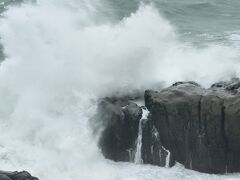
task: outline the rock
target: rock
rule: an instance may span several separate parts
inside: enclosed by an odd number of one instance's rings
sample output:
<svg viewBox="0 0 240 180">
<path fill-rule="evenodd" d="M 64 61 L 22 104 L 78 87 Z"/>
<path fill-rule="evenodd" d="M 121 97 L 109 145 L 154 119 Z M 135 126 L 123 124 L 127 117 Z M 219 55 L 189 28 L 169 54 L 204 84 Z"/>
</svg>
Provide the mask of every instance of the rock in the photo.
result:
<svg viewBox="0 0 240 180">
<path fill-rule="evenodd" d="M 5 175 L 4 174 L 0 174 L 0 180 L 12 180 L 12 179 Z"/>
<path fill-rule="evenodd" d="M 216 90 L 222 89 L 230 92 L 231 93 L 235 93 L 233 94 L 239 93 L 240 83 L 240 82 L 239 78 L 233 78 L 232 80 L 228 81 L 224 81 L 216 83 L 211 86 L 211 89 L 218 89 Z"/>
<path fill-rule="evenodd" d="M 16 172 L 0 171 L 0 180 L 38 180 L 38 178 L 31 176 L 31 174 L 25 171 L 20 172 L 14 171 Z"/>
<path fill-rule="evenodd" d="M 227 145 L 227 159 L 228 163 L 227 164 L 227 168 L 228 172 L 240 172 L 240 159 L 239 155 L 240 151 L 240 95 L 235 95 L 237 96 L 231 97 L 229 98 L 224 101 L 224 122 L 225 136 L 228 144 Z"/>
<path fill-rule="evenodd" d="M 238 172 L 240 171 L 240 144 L 240 97 L 239 93 L 240 83 L 239 79 L 234 79 L 227 82 L 220 82 L 212 85 L 208 90 L 193 82 L 179 82 L 170 87 L 159 92 L 148 90 L 145 93 L 145 100 L 146 106 L 152 114 L 152 119 L 160 137 L 160 141 L 164 147 L 170 150 L 175 161 L 182 163 L 187 168 L 202 172 L 213 173 Z"/>
<path fill-rule="evenodd" d="M 148 118 L 143 121 L 142 122 L 142 155 L 143 163 L 147 164 L 151 164 L 156 165 L 163 167 L 170 167 L 174 165 L 174 161 L 171 160 L 173 160 L 170 156 L 169 152 L 164 148 L 160 140 L 159 134 L 152 120 L 151 113 L 148 117 Z M 167 161 L 168 156 L 168 154 L 170 159 L 168 160 Z"/>
<path fill-rule="evenodd" d="M 96 116 L 97 122 L 101 122 L 101 126 L 104 127 L 99 143 L 101 149 L 103 154 L 106 158 L 111 159 L 115 161 L 132 161 L 133 159 L 132 155 L 137 137 L 138 133 L 138 126 L 140 118 L 141 118 L 142 112 L 141 108 L 134 103 L 124 99 L 117 98 L 105 98 L 100 101 L 97 112 Z"/>
<path fill-rule="evenodd" d="M 137 150 L 139 131 L 141 131 L 142 136 L 141 141 L 141 156 L 142 162 L 148 164 L 152 164 L 162 166 L 170 166 L 175 163 L 170 159 L 169 153 L 162 145 L 159 138 L 159 135 L 155 127 L 150 115 L 144 117 L 143 113 L 148 111 L 144 106 L 140 107 L 135 103 L 125 98 L 105 98 L 100 101 L 98 106 L 98 110 L 96 116 L 95 115 L 96 122 L 100 122 L 104 128 L 100 139 L 99 144 L 103 154 L 106 158 L 111 159 L 115 161 L 136 161 L 136 163 L 139 163 L 135 156 L 136 156 Z M 139 123 L 141 123 L 141 129 L 139 129 Z"/>
<path fill-rule="evenodd" d="M 141 158 L 139 162 L 161 166 L 170 167 L 177 162 L 181 163 L 187 168 L 198 171 L 208 173 L 240 172 L 240 80 L 236 78 L 230 81 L 214 83 L 209 89 L 202 88 L 199 84 L 191 81 L 187 82 L 178 82 L 169 87 L 158 92 L 150 90 L 145 91 L 145 107 L 140 107 L 127 98 L 105 98 L 100 101 L 96 118 L 98 123 L 100 121 L 103 128 L 99 144 L 105 157 L 117 161 L 133 161 L 136 153 Z M 144 118 L 144 112 L 148 110 L 150 114 Z M 141 141 L 139 145 L 138 137 Z M 140 152 L 137 147 L 141 148 Z"/>
</svg>

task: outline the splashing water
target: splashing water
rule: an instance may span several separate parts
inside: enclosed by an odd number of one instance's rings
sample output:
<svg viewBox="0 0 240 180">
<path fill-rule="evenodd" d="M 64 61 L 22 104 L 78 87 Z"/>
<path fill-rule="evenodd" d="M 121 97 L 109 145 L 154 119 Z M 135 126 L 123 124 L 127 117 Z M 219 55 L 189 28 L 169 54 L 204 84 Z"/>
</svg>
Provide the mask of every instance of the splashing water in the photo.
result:
<svg viewBox="0 0 240 180">
<path fill-rule="evenodd" d="M 204 49 L 198 49 L 183 44 L 179 41 L 172 25 L 160 15 L 154 7 L 142 5 L 137 12 L 116 23 L 109 22 L 107 17 L 101 18 L 102 1 L 52 0 L 40 0 L 35 3 L 26 3 L 18 7 L 11 7 L 4 14 L 0 22 L 0 35 L 6 57 L 0 68 L 0 165 L 3 170 L 21 170 L 26 169 L 43 180 L 60 179 L 77 180 L 117 180 L 182 179 L 219 179 L 219 176 L 207 175 L 185 170 L 180 165 L 168 170 L 163 168 L 125 163 L 114 163 L 103 158 L 97 147 L 97 139 L 92 137 L 89 120 L 95 112 L 97 98 L 112 94 L 116 92 L 127 93 L 137 89 L 148 88 L 157 83 L 164 83 L 168 85 L 177 80 L 194 80 L 206 86 L 215 81 L 233 76 L 239 76 L 239 64 L 236 60 L 238 52 L 235 48 L 216 45 L 212 45 Z M 238 175 L 223 176 L 220 178 L 238 178 Z"/>
<path fill-rule="evenodd" d="M 140 120 L 139 121 L 139 127 L 138 134 L 137 143 L 136 152 L 135 156 L 134 161 L 136 164 L 142 164 L 143 162 L 142 155 L 141 150 L 142 152 L 142 125 L 143 121 L 147 119 L 149 114 L 149 111 L 144 107 L 142 107 L 142 116 Z"/>
<path fill-rule="evenodd" d="M 167 153 L 166 161 L 165 166 L 167 168 L 171 167 L 170 166 L 170 160 L 171 152 L 162 146 L 162 147 Z"/>
</svg>

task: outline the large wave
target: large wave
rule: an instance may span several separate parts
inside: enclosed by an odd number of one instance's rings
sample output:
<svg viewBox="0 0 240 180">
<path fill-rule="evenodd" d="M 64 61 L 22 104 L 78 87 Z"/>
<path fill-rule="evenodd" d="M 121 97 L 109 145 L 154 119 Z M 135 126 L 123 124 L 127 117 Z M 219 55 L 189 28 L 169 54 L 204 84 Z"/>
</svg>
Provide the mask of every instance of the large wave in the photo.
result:
<svg viewBox="0 0 240 180">
<path fill-rule="evenodd" d="M 119 93 L 129 93 L 135 90 L 161 85 L 165 86 L 180 80 L 194 80 L 205 86 L 218 80 L 231 78 L 239 75 L 238 51 L 232 48 L 213 44 L 203 49 L 198 49 L 179 41 L 174 28 L 171 23 L 160 15 L 157 9 L 150 5 L 141 5 L 138 11 L 118 22 L 112 22 L 101 13 L 105 5 L 99 0 L 92 1 L 62 0 L 41 0 L 36 3 L 26 3 L 18 7 L 11 7 L 0 21 L 0 35 L 6 57 L 0 68 L 0 166 L 8 170 L 23 169 L 30 170 L 44 180 L 52 179 L 87 180 L 144 179 L 143 175 L 138 177 L 125 175 L 137 171 L 135 166 L 125 165 L 133 170 L 120 173 L 118 169 L 124 169 L 109 162 L 104 159 L 98 149 L 96 141 L 92 136 L 88 121 L 95 112 L 97 97 Z M 154 173 L 157 172 L 156 168 L 152 168 Z"/>
</svg>

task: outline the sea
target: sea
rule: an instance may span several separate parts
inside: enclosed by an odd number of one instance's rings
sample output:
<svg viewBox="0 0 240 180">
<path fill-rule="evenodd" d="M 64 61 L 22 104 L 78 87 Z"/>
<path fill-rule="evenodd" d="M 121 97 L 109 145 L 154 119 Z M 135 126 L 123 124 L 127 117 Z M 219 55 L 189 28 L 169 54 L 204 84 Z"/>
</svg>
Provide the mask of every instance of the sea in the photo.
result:
<svg viewBox="0 0 240 180">
<path fill-rule="evenodd" d="M 102 127 L 98 127 L 99 131 L 93 131 L 91 120 L 96 111 L 99 98 L 115 95 L 125 95 L 153 88 L 159 90 L 177 81 L 194 81 L 207 88 L 214 82 L 228 80 L 234 77 L 240 77 L 240 0 L 235 0 L 0 0 L 0 169 L 5 171 L 26 170 L 30 172 L 41 180 L 188 180 L 240 180 L 240 173 L 217 175 L 211 175 L 185 169 L 180 163 L 171 168 L 167 168 L 128 162 L 114 162 L 104 158 L 98 146 L 98 141 Z"/>
</svg>

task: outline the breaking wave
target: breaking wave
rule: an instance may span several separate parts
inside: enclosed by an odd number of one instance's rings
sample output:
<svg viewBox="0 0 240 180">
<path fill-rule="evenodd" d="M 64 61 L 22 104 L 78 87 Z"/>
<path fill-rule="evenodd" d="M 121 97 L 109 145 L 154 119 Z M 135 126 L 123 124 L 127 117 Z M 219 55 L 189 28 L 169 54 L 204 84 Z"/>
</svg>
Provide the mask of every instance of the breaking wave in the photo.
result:
<svg viewBox="0 0 240 180">
<path fill-rule="evenodd" d="M 151 87 L 166 86 L 176 81 L 189 80 L 194 80 L 205 86 L 219 80 L 228 79 L 239 75 L 240 64 L 237 60 L 240 51 L 231 47 L 214 44 L 200 49 L 180 41 L 175 29 L 167 19 L 163 17 L 153 5 L 146 5 L 142 4 L 136 12 L 118 22 L 113 22 L 103 14 L 104 3 L 100 1 L 54 0 L 40 0 L 36 3 L 25 3 L 17 7 L 11 7 L 4 13 L 0 23 L 0 36 L 6 58 L 1 64 L 0 71 L 0 162 L 1 168 L 6 170 L 27 169 L 43 180 L 57 179 L 82 180 L 130 180 L 159 179 L 169 177 L 168 179 L 180 178 L 185 174 L 186 179 L 199 176 L 205 178 L 218 178 L 217 176 L 203 175 L 186 170 L 178 165 L 170 170 L 149 166 L 125 164 L 116 164 L 103 158 L 97 146 L 97 140 L 92 136 L 91 128 L 88 123 L 95 111 L 97 98 L 117 93 L 123 94 Z"/>
</svg>

